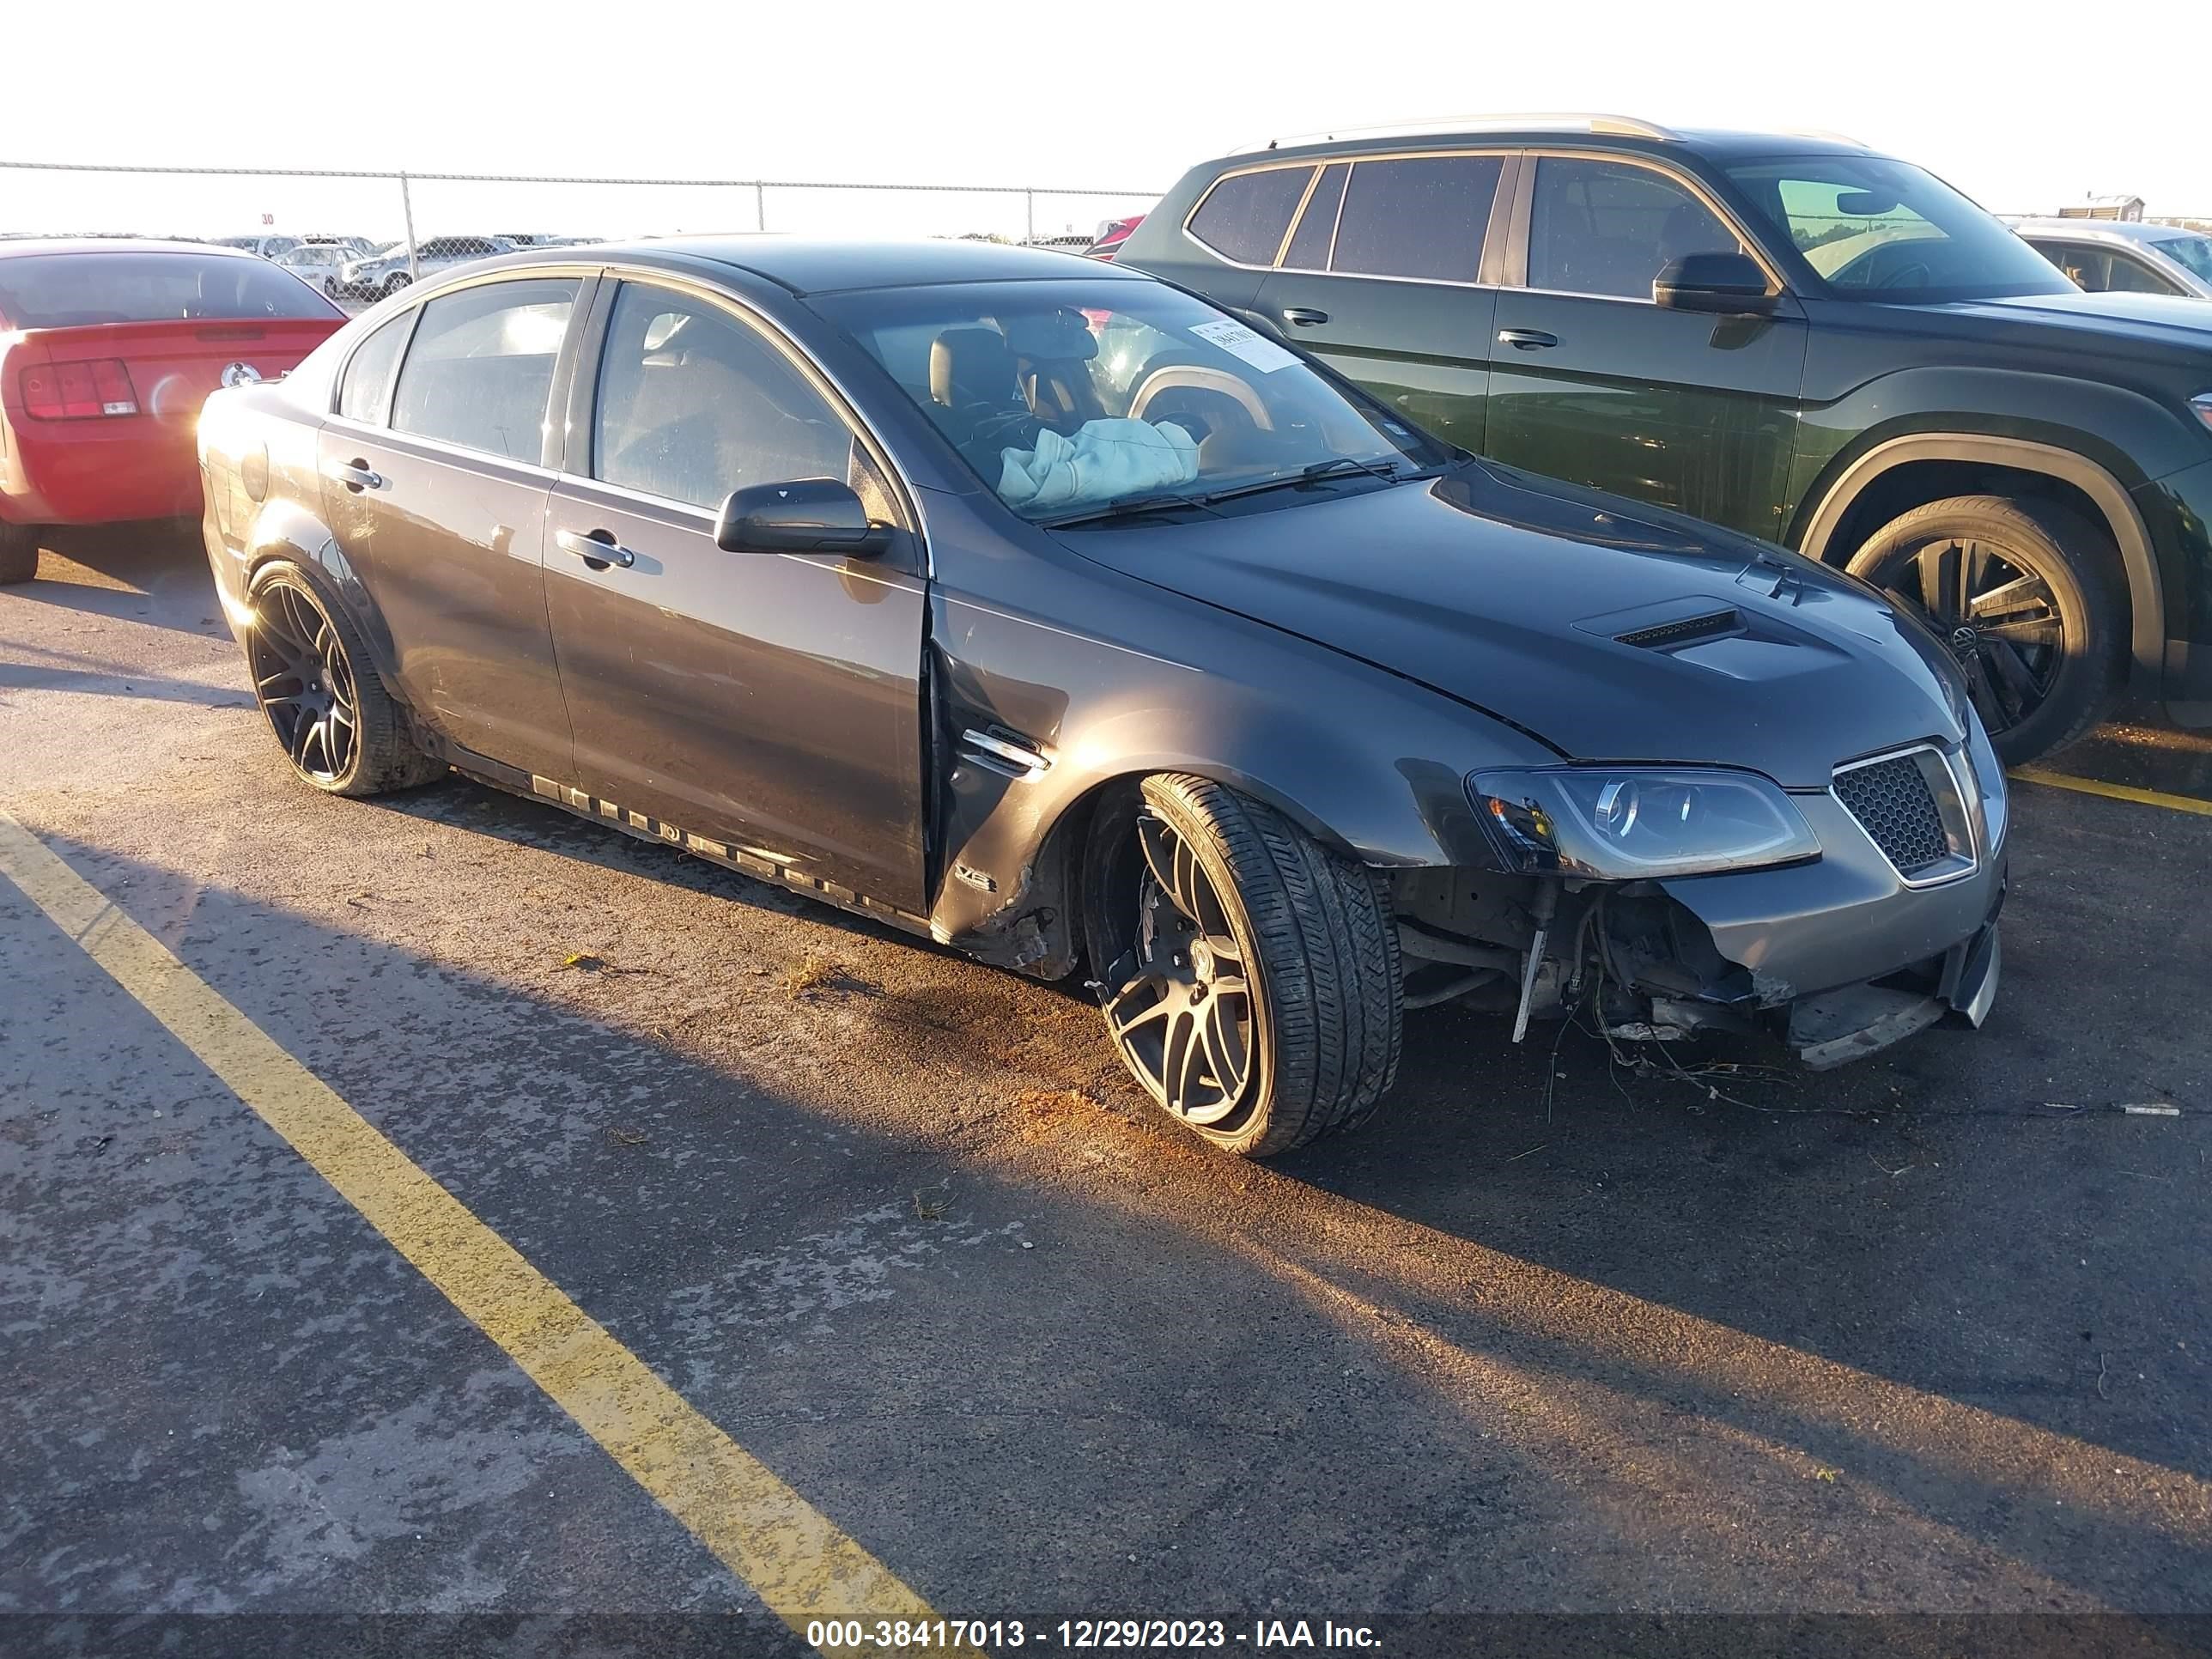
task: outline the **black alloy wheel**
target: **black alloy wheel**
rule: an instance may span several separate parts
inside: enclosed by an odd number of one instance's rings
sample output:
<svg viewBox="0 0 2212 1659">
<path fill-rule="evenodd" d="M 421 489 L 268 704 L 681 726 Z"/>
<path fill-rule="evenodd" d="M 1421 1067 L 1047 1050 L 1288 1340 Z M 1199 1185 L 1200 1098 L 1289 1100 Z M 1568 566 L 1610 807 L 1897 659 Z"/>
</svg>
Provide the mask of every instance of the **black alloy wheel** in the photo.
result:
<svg viewBox="0 0 2212 1659">
<path fill-rule="evenodd" d="M 244 634 L 247 664 L 259 705 L 296 775 L 325 792 L 356 798 L 429 781 L 444 775 L 446 766 L 418 747 L 405 714 L 387 692 L 349 618 L 323 598 L 297 567 L 277 565 L 264 568 L 250 589 L 254 619 Z"/>
<path fill-rule="evenodd" d="M 1992 737 L 2015 726 L 2044 705 L 2063 660 L 2065 623 L 2048 579 L 2015 551 L 1976 539 L 1953 537 L 1895 551 L 1873 579 L 1896 601 L 1917 612 L 1950 651 L 1966 675 L 1973 702 Z"/>
<path fill-rule="evenodd" d="M 360 710 L 353 668 L 336 629 L 314 597 L 302 586 L 284 583 L 274 585 L 263 595 L 249 638 L 248 659 L 261 706 L 288 757 L 304 777 L 326 789 L 338 786 L 354 765 L 360 741 Z"/>
<path fill-rule="evenodd" d="M 1138 817 L 1134 832 L 1145 869 L 1139 882 L 1134 943 L 1123 983 L 1108 992 L 1103 1005 L 1108 1025 L 1128 1066 L 1158 1103 L 1191 1126 L 1231 1130 L 1249 1108 L 1258 1075 L 1255 1048 L 1255 989 L 1245 969 L 1247 950 L 1223 901 L 1188 842 L 1166 821 L 1147 808 Z"/>
<path fill-rule="evenodd" d="M 1966 497 L 1936 502 L 1906 514 L 1877 533 L 1850 559 L 1849 569 L 1928 626 L 1957 664 L 1972 702 L 2001 757 L 2009 765 L 2028 761 L 2081 735 L 2101 714 L 2119 677 L 2124 651 L 2114 553 L 2106 537 L 2079 514 L 2053 502 L 2001 497 Z"/>
</svg>

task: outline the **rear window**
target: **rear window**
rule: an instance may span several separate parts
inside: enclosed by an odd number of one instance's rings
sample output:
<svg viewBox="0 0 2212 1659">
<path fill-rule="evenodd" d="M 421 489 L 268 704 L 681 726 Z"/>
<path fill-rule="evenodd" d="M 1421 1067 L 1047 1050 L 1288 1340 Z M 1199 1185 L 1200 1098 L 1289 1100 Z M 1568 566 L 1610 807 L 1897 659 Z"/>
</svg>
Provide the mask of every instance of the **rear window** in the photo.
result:
<svg viewBox="0 0 2212 1659">
<path fill-rule="evenodd" d="M 0 316 L 14 327 L 29 329 L 177 319 L 216 320 L 329 318 L 341 314 L 319 294 L 289 273 L 258 258 L 216 256 L 189 252 L 89 252 L 0 256 Z"/>
<path fill-rule="evenodd" d="M 1189 234 L 1200 242 L 1228 259 L 1247 264 L 1272 265 L 1315 169 L 1310 167 L 1286 167 L 1230 176 L 1216 182 L 1188 222 Z"/>
</svg>

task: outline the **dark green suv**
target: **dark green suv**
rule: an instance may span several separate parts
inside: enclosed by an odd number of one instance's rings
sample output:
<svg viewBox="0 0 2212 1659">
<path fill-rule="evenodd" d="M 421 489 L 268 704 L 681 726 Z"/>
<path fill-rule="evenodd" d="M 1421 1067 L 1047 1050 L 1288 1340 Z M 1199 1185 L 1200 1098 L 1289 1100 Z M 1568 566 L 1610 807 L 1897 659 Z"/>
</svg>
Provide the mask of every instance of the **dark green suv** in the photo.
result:
<svg viewBox="0 0 2212 1659">
<path fill-rule="evenodd" d="M 1196 290 L 1305 347 L 1436 433 L 1493 459 L 1680 511 L 1846 566 L 1924 617 L 1966 668 L 1982 716 L 2008 760 L 2026 760 L 2085 731 L 2124 684 L 2189 725 L 2212 725 L 2212 319 L 2201 301 L 2081 292 L 1996 219 L 1923 170 L 1838 138 L 1671 131 L 1625 118 L 1589 117 L 1472 131 L 1376 133 L 1273 146 L 1194 167 L 1128 237 L 1119 258 Z"/>
</svg>

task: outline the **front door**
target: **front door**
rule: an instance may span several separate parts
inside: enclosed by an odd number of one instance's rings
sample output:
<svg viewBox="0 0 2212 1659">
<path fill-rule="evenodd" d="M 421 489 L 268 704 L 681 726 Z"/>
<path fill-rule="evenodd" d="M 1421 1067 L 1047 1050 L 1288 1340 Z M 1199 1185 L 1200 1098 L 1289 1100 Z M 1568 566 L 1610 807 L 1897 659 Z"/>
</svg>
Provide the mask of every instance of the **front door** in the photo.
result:
<svg viewBox="0 0 2212 1659">
<path fill-rule="evenodd" d="M 1291 342 L 1307 349 L 1417 424 L 1473 452 L 1483 448 L 1496 289 L 1486 283 L 1485 243 L 1508 158 L 1497 154 L 1468 153 L 1383 158 L 1330 164 L 1310 192 L 1279 270 L 1266 279 L 1253 307 Z"/>
<path fill-rule="evenodd" d="M 1699 195 L 1674 174 L 1646 164 L 1584 155 L 1542 155 L 1524 160 L 1519 216 L 1525 227 L 1526 263 L 1524 284 L 1500 289 L 1490 349 L 1492 378 L 1486 453 L 1513 465 L 1608 490 L 1771 539 L 1781 535 L 1806 353 L 1806 329 L 1786 294 L 1771 318 L 1727 318 L 1658 307 L 1651 299 L 1653 280 L 1668 262 L 1692 252 L 1749 250 Z"/>
<path fill-rule="evenodd" d="M 575 783 L 599 800 L 914 912 L 923 911 L 921 671 L 925 595 L 919 548 L 877 459 L 823 384 L 763 324 L 703 291 L 629 281 L 605 295 L 596 394 L 571 425 L 573 453 L 552 495 L 547 594 L 563 691 L 575 726 Z M 876 518 L 902 526 L 891 552 L 875 558 L 722 552 L 713 535 L 719 506 L 738 487 L 825 477 L 851 482 Z"/>
<path fill-rule="evenodd" d="M 402 696 L 436 732 L 465 749 L 526 771 L 565 776 L 574 756 L 546 617 L 543 560 L 545 511 L 553 477 L 541 449 L 556 363 L 580 289 L 579 278 L 521 277 L 471 286 L 438 297 L 384 324 L 351 356 L 341 381 L 338 410 L 317 440 L 325 507 L 337 545 L 375 596 Z"/>
</svg>

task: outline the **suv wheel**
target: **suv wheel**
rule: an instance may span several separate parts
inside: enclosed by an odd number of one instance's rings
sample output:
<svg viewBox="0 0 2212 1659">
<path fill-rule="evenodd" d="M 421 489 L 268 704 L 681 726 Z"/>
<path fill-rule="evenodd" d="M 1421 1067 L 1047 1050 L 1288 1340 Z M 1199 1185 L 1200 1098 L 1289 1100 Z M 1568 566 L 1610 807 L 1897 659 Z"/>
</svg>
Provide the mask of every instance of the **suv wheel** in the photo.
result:
<svg viewBox="0 0 2212 1659">
<path fill-rule="evenodd" d="M 2008 765 L 2024 763 L 2080 737 L 2100 717 L 2119 679 L 2125 656 L 2124 608 L 2116 576 L 2117 554 L 2105 532 L 2069 507 L 2039 501 L 1994 496 L 1951 498 L 1918 507 L 1886 526 L 1850 559 L 1848 568 L 1927 624 L 1957 659 L 1997 752 Z"/>
<path fill-rule="evenodd" d="M 406 271 L 398 271 L 391 274 L 383 284 L 382 292 L 385 298 L 395 295 L 410 285 L 412 278 Z"/>
<path fill-rule="evenodd" d="M 0 521 L 0 585 L 21 583 L 35 579 L 39 562 L 39 533 L 35 527 Z"/>
<path fill-rule="evenodd" d="M 1085 902 L 1086 943 L 1109 1031 L 1129 1071 L 1158 1104 L 1211 1144 L 1254 1158 L 1285 1152 L 1370 1115 L 1394 1079 L 1401 1045 L 1402 988 L 1396 932 L 1374 876 L 1366 867 L 1328 850 L 1273 811 L 1201 777 L 1160 774 L 1103 806 L 1093 827 Z"/>
</svg>

